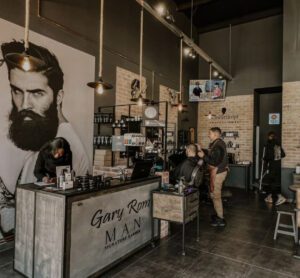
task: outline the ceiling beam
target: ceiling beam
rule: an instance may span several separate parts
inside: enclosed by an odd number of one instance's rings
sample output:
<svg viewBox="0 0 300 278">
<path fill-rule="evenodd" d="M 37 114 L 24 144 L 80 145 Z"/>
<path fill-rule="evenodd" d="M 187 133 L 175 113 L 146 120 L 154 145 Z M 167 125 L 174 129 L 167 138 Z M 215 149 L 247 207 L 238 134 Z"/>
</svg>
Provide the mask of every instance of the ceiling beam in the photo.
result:
<svg viewBox="0 0 300 278">
<path fill-rule="evenodd" d="M 189 2 L 187 2 L 180 4 L 177 5 L 177 11 L 181 12 L 186 10 L 191 9 L 192 4 L 190 0 Z M 214 1 L 215 0 L 194 0 L 193 5 L 194 8 L 198 6 L 200 6 L 206 4 L 207 4 Z"/>
<path fill-rule="evenodd" d="M 149 4 L 142 0 L 136 0 L 140 5 L 159 21 L 167 28 L 175 34 L 178 38 L 182 38 L 184 43 L 194 50 L 198 55 L 202 57 L 205 61 L 212 65 L 212 67 L 218 71 L 222 76 L 229 80 L 232 80 L 233 78 L 230 73 L 229 73 L 202 49 L 188 36 L 181 30 L 173 24 L 171 24 L 161 16 L 157 13 L 157 11 L 152 8 Z"/>
</svg>

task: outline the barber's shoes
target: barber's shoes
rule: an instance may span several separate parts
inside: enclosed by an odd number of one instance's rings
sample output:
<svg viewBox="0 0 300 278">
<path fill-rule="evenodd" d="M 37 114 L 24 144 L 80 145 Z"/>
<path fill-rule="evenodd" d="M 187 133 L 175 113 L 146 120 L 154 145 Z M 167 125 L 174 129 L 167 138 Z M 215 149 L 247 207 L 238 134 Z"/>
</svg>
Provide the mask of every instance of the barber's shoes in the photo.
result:
<svg viewBox="0 0 300 278">
<path fill-rule="evenodd" d="M 278 206 L 286 202 L 286 198 L 284 197 L 280 194 L 279 193 L 278 198 L 275 204 L 277 206 Z"/>
<path fill-rule="evenodd" d="M 226 222 L 224 218 L 221 218 L 217 216 L 216 215 L 213 219 L 212 217 L 211 226 L 216 227 L 224 227 L 226 226 Z"/>
</svg>

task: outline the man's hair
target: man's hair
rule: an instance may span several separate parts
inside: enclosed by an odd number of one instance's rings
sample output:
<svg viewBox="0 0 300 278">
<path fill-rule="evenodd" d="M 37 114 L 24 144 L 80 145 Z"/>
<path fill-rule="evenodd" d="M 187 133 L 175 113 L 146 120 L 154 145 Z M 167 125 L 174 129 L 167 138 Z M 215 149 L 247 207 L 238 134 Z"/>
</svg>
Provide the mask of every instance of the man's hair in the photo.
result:
<svg viewBox="0 0 300 278">
<path fill-rule="evenodd" d="M 269 133 L 268 131 L 268 137 L 271 136 L 276 137 L 276 133 L 274 131 L 270 131 Z"/>
<path fill-rule="evenodd" d="M 212 132 L 216 132 L 220 134 L 221 136 L 222 132 L 221 129 L 218 127 L 213 127 L 210 129 Z"/>
<path fill-rule="evenodd" d="M 30 43 L 27 53 L 29 55 L 39 59 L 43 61 L 46 65 L 45 69 L 41 70 L 40 72 L 47 77 L 49 87 L 53 90 L 55 98 L 59 91 L 63 88 L 64 80 L 64 75 L 57 59 L 55 55 L 53 54 L 47 49 L 43 47 Z M 12 64 L 5 58 L 7 54 L 16 53 L 23 53 L 25 49 L 24 48 L 24 43 L 16 40 L 10 42 L 1 44 L 1 49 L 3 57 L 7 65 L 9 80 L 10 78 L 10 71 L 16 67 L 16 66 Z"/>
<path fill-rule="evenodd" d="M 197 148 L 195 144 L 190 144 L 186 146 L 186 150 L 188 150 L 196 155 L 197 153 Z"/>
</svg>

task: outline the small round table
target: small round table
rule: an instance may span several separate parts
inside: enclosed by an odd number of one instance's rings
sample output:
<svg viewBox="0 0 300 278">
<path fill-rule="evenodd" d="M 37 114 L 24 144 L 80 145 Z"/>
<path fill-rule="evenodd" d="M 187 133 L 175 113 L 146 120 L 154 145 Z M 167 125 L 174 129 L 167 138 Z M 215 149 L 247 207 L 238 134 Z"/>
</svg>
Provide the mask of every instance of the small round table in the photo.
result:
<svg viewBox="0 0 300 278">
<path fill-rule="evenodd" d="M 290 190 L 295 192 L 296 196 L 296 223 L 298 236 L 297 238 L 298 240 L 296 244 L 296 250 L 294 256 L 295 258 L 300 259 L 300 247 L 299 238 L 300 220 L 300 184 L 298 185 L 293 185 L 289 186 L 289 188 Z"/>
</svg>

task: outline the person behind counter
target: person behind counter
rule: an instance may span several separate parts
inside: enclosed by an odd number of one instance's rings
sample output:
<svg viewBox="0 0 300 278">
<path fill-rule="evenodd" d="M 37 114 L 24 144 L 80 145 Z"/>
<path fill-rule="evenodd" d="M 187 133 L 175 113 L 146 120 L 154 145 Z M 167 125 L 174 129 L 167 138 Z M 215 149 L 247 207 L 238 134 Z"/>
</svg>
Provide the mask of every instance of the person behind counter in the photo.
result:
<svg viewBox="0 0 300 278">
<path fill-rule="evenodd" d="M 223 207 L 221 195 L 222 187 L 227 175 L 228 167 L 228 160 L 226 146 L 225 142 L 221 138 L 221 129 L 217 127 L 212 127 L 209 132 L 209 137 L 211 141 L 208 151 L 199 150 L 198 155 L 201 158 L 208 164 L 208 168 L 210 173 L 210 190 L 211 196 L 216 214 L 212 216 L 212 220 L 211 225 L 215 227 L 219 226 L 222 227 L 226 226 L 223 214 Z"/>
<path fill-rule="evenodd" d="M 72 169 L 72 153 L 69 144 L 67 140 L 61 137 L 57 137 L 44 145 L 41 149 L 38 156 L 34 171 L 34 174 L 38 181 L 42 181 L 47 183 L 55 181 L 56 175 L 56 166 L 64 166 L 69 165 Z"/>
<path fill-rule="evenodd" d="M 190 181 L 192 173 L 197 164 L 198 164 L 199 158 L 197 155 L 197 149 L 196 145 L 192 144 L 188 144 L 186 148 L 186 154 L 187 158 L 175 168 L 171 176 L 172 179 L 174 183 L 175 182 L 179 180 L 183 177 L 184 177 L 185 181 L 188 182 Z"/>
</svg>

